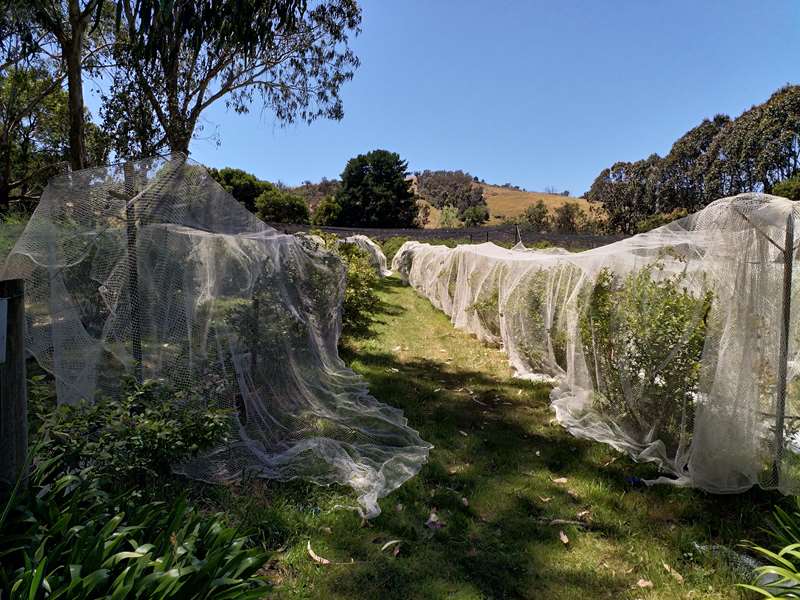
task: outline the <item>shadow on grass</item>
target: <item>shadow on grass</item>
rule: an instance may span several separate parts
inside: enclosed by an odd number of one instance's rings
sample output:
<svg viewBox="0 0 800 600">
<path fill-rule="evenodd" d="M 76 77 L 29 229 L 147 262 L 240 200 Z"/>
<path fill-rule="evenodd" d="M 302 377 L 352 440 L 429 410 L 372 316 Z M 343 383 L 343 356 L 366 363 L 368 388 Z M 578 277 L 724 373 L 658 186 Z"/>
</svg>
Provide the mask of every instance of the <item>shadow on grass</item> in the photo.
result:
<svg viewBox="0 0 800 600">
<path fill-rule="evenodd" d="M 671 582 L 662 565 L 667 562 L 685 575 L 686 590 L 706 590 L 711 583 L 732 598 L 730 571 L 697 555 L 693 542 L 734 546 L 744 538 L 764 540 L 759 528 L 774 504 L 785 501 L 781 495 L 756 490 L 740 495 L 714 496 L 696 490 L 662 486 L 648 488 L 631 486 L 630 477 L 651 478 L 658 474 L 654 465 L 638 465 L 600 444 L 574 438 L 552 421 L 548 387 L 448 362 L 414 357 L 402 359 L 382 347 L 383 340 L 355 340 L 342 348 L 342 358 L 365 377 L 375 398 L 403 410 L 411 426 L 435 446 L 421 472 L 381 502 L 382 514 L 365 527 L 354 512 L 325 510 L 336 502 L 347 503 L 349 491 L 301 483 L 251 482 L 231 495 L 229 490 L 218 491 L 208 506 L 223 506 L 238 520 L 257 529 L 259 540 L 268 548 L 290 548 L 275 561 L 272 578 L 287 596 L 368 599 L 445 598 L 627 598 L 638 577 L 652 578 L 663 587 Z M 395 279 L 382 281 L 382 301 L 374 317 L 373 334 L 381 335 L 377 324 L 391 325 L 398 318 L 432 318 L 414 314 L 397 297 L 404 285 Z M 316 551 L 339 564 L 317 565 L 305 553 L 305 542 L 313 539 Z M 576 521 L 585 510 L 591 514 L 583 524 L 551 524 L 552 520 Z M 476 343 L 459 334 L 447 343 Z M 571 539 L 567 546 L 558 539 L 562 528 Z M 426 525 L 434 511 L 441 526 Z M 391 540 L 400 540 L 385 550 L 380 549 Z"/>
</svg>

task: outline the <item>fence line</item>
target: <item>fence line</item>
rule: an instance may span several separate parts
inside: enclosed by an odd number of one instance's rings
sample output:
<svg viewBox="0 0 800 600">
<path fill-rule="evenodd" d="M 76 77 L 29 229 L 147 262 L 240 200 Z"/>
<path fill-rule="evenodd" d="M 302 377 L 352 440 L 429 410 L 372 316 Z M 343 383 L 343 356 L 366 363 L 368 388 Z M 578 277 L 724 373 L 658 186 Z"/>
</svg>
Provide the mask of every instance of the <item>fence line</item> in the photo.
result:
<svg viewBox="0 0 800 600">
<path fill-rule="evenodd" d="M 383 240 L 398 236 L 419 241 L 446 239 L 455 239 L 470 243 L 494 242 L 499 243 L 513 243 L 520 240 L 528 246 L 539 242 L 547 242 L 553 245 L 591 248 L 606 245 L 623 239 L 627 236 L 617 235 L 573 234 L 531 231 L 522 229 L 518 230 L 514 225 L 507 225 L 488 227 L 445 228 L 429 229 L 401 228 L 375 228 L 316 226 L 293 224 L 270 224 L 284 233 L 295 233 L 312 229 L 317 229 L 343 237 L 362 234 L 376 240 Z"/>
</svg>

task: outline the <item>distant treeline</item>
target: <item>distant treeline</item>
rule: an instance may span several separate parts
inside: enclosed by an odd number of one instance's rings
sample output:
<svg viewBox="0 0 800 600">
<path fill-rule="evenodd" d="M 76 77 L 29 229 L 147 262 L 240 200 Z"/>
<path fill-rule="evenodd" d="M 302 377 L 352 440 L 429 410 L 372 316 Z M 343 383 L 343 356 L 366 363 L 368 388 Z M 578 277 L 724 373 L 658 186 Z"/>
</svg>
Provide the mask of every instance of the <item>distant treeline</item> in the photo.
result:
<svg viewBox="0 0 800 600">
<path fill-rule="evenodd" d="M 675 216 L 697 211 L 717 198 L 753 191 L 800 197 L 800 86 L 792 85 L 779 89 L 765 103 L 754 106 L 735 119 L 723 114 L 705 120 L 676 141 L 667 155 L 663 157 L 656 154 L 635 162 L 618 162 L 600 173 L 585 196 L 588 201 L 602 203 L 608 218 L 606 223 L 609 230 L 632 233 Z"/>
</svg>

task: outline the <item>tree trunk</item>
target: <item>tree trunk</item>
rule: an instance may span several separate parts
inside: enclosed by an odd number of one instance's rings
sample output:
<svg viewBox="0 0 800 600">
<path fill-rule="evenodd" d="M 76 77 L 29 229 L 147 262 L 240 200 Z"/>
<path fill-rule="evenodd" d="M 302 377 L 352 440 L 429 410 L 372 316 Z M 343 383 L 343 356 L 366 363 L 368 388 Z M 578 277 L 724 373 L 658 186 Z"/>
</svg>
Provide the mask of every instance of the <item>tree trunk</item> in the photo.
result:
<svg viewBox="0 0 800 600">
<path fill-rule="evenodd" d="M 81 55 L 83 32 L 81 27 L 63 48 L 67 69 L 68 92 L 69 132 L 70 160 L 71 168 L 77 171 L 86 167 L 86 157 L 84 133 L 85 128 L 83 92 L 82 87 L 82 74 Z"/>
<path fill-rule="evenodd" d="M 67 35 L 62 38 L 62 52 L 67 70 L 69 126 L 70 162 L 73 170 L 79 170 L 86 167 L 86 157 L 84 133 L 85 129 L 84 108 L 82 82 L 82 68 L 83 46 L 87 23 L 85 16 L 82 16 L 79 0 L 69 0 L 68 7 L 68 13 L 71 35 Z"/>
</svg>

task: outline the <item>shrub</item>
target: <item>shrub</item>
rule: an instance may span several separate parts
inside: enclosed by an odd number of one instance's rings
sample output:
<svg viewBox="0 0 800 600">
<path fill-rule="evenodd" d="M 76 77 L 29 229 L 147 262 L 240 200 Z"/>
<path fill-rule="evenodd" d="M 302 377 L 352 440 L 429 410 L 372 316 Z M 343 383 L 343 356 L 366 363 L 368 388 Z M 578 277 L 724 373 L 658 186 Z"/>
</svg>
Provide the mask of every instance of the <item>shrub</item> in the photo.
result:
<svg viewBox="0 0 800 600">
<path fill-rule="evenodd" d="M 305 200 L 300 196 L 268 184 L 267 188 L 256 198 L 255 203 L 259 218 L 267 222 L 274 223 L 307 224 L 310 219 L 310 213 Z"/>
<path fill-rule="evenodd" d="M 542 200 L 539 200 L 535 203 L 527 208 L 521 219 L 522 225 L 530 228 L 536 231 L 542 232 L 547 231 L 551 228 L 552 222 L 548 209 Z"/>
<path fill-rule="evenodd" d="M 353 333 L 362 332 L 371 324 L 371 314 L 375 312 L 379 301 L 375 289 L 379 277 L 367 253 L 354 244 L 340 244 L 338 239 L 335 235 L 317 231 L 311 233 L 321 236 L 324 241 L 325 248 L 339 257 L 346 266 L 346 284 L 342 316 L 342 322 L 343 330 Z"/>
<path fill-rule="evenodd" d="M 698 388 L 701 355 L 705 339 L 706 323 L 712 300 L 711 292 L 697 297 L 685 289 L 684 274 L 653 277 L 654 271 L 663 267 L 656 263 L 620 279 L 607 269 L 602 270 L 588 292 L 588 301 L 579 322 L 582 344 L 596 392 L 594 402 L 601 412 L 614 418 L 641 436 L 654 432 L 671 447 L 686 441 L 681 437 L 693 417 L 694 398 Z"/>
<path fill-rule="evenodd" d="M 767 564 L 755 569 L 755 578 L 751 584 L 739 584 L 740 587 L 756 592 L 767 598 L 797 598 L 797 583 L 800 579 L 800 509 L 800 498 L 795 498 L 795 509 L 790 513 L 779 507 L 775 507 L 772 520 L 767 531 L 779 549 L 771 550 L 745 540 L 744 545 L 764 559 Z"/>
<path fill-rule="evenodd" d="M 321 226 L 332 226 L 337 224 L 341 211 L 341 207 L 334 196 L 326 196 L 319 203 L 314 212 L 312 221 L 314 225 Z"/>
<path fill-rule="evenodd" d="M 444 228 L 457 228 L 463 226 L 458 216 L 458 210 L 453 206 L 447 205 L 442 208 L 439 219 L 439 227 Z"/>
<path fill-rule="evenodd" d="M 460 217 L 466 227 L 480 226 L 489 219 L 489 213 L 486 206 L 470 206 L 461 213 Z"/>
<path fill-rule="evenodd" d="M 636 227 L 637 233 L 643 233 L 667 224 L 676 220 L 687 216 L 688 212 L 686 209 L 680 208 L 668 213 L 658 213 L 649 216 L 637 222 Z"/>
<path fill-rule="evenodd" d="M 267 182 L 259 180 L 256 176 L 243 170 L 229 167 L 218 169 L 210 169 L 209 173 L 213 179 L 219 183 L 222 187 L 251 212 L 256 212 L 256 198 L 271 185 Z"/>
<path fill-rule="evenodd" d="M 398 236 L 394 236 L 387 239 L 382 243 L 382 249 L 387 259 L 387 263 L 390 265 L 395 254 L 404 243 L 408 241 L 408 237 Z"/>
<path fill-rule="evenodd" d="M 583 212 L 577 203 L 568 201 L 556 209 L 553 220 L 553 229 L 560 233 L 576 233 L 581 230 L 582 222 L 584 217 Z"/>
<path fill-rule="evenodd" d="M 43 460 L 57 458 L 63 473 L 70 473 L 91 467 L 95 476 L 123 485 L 137 485 L 153 478 L 163 477 L 171 473 L 171 466 L 225 442 L 230 426 L 230 413 L 221 409 L 209 408 L 201 396 L 174 390 L 163 384 L 153 381 L 138 384 L 126 378 L 120 400 L 103 399 L 91 405 L 54 407 L 51 400 L 40 394 L 32 394 L 32 409 L 39 424 L 37 436 L 42 443 L 40 455 Z"/>
<path fill-rule="evenodd" d="M 800 201 L 800 173 L 797 173 L 792 177 L 778 183 L 774 187 L 772 193 L 775 195 L 784 197 L 794 201 Z"/>
<path fill-rule="evenodd" d="M 9 498 L 0 514 L 0 596 L 12 598 L 58 598 L 63 600 L 101 598 L 176 598 L 189 599 L 262 598 L 266 591 L 266 582 L 256 574 L 268 560 L 268 555 L 250 546 L 248 539 L 223 524 L 221 515 L 206 516 L 189 506 L 181 496 L 172 502 L 145 502 L 135 493 L 114 496 L 102 489 L 92 470 L 52 478 L 53 465 L 60 459 L 55 457 L 49 461 L 39 461 L 32 475 L 30 492 Z"/>
</svg>

